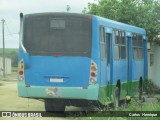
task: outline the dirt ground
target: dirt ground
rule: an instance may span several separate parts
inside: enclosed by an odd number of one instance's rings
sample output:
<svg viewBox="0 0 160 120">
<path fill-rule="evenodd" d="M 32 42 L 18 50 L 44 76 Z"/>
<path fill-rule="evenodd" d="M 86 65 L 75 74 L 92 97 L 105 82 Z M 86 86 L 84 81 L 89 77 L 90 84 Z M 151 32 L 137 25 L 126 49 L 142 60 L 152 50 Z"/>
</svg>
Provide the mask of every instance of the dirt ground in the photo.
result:
<svg viewBox="0 0 160 120">
<path fill-rule="evenodd" d="M 24 98 L 18 97 L 17 88 L 17 84 L 16 73 L 13 74 L 8 76 L 7 75 L 5 79 L 0 76 L 0 111 L 45 111 L 44 106 L 44 102 L 39 100 Z M 71 107 L 66 107 L 66 110 L 74 111 L 75 110 L 81 110 L 81 108 Z M 52 118 L 45 118 L 45 120 L 65 119 L 67 118 L 59 117 L 54 117 Z M 40 120 L 44 118 L 24 118 L 22 119 L 25 120 Z M 4 118 L 0 117 L 0 120 L 10 120 L 11 118 Z M 20 120 L 23 118 L 13 118 L 11 119 L 14 120 Z"/>
</svg>

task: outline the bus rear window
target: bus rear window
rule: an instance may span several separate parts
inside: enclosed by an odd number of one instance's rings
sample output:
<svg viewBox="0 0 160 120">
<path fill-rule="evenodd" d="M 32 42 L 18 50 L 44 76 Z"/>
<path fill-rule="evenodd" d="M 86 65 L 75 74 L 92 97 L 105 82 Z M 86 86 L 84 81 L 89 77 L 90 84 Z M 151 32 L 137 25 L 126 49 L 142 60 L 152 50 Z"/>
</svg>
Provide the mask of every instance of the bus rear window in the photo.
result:
<svg viewBox="0 0 160 120">
<path fill-rule="evenodd" d="M 59 19 L 54 19 L 50 20 L 50 27 L 54 29 L 64 29 L 65 27 L 65 20 Z"/>
<path fill-rule="evenodd" d="M 63 56 L 82 56 L 89 57 L 91 56 L 92 34 L 92 21 L 90 18 L 89 20 L 87 15 L 71 14 L 64 14 L 66 13 L 56 14 L 53 13 L 48 15 L 44 14 L 36 15 L 29 15 L 25 17 L 24 30 L 24 46 L 28 52 L 32 55 L 40 55 L 45 56 L 57 54 Z"/>
</svg>

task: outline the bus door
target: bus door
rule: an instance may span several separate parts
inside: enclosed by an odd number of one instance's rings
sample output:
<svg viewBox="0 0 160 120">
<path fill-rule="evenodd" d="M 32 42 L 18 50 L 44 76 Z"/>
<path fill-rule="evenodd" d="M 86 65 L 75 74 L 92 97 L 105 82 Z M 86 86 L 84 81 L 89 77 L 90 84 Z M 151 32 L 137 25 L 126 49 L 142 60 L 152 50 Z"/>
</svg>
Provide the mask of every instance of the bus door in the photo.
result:
<svg viewBox="0 0 160 120">
<path fill-rule="evenodd" d="M 131 70 L 132 62 L 132 56 L 131 49 L 132 51 L 131 42 L 131 37 L 129 34 L 127 37 L 127 60 L 128 64 L 127 67 L 128 65 L 127 70 L 127 95 L 131 95 L 131 87 L 132 81 L 131 77 L 132 69 Z"/>
<path fill-rule="evenodd" d="M 106 50 L 107 64 L 106 65 L 107 69 L 106 73 L 107 71 L 107 97 L 110 97 L 111 93 L 111 77 L 110 72 L 111 74 L 111 68 L 110 70 L 111 66 L 111 29 L 107 28 L 106 29 L 105 37 L 106 39 Z"/>
<path fill-rule="evenodd" d="M 108 33 L 106 33 L 106 47 L 107 53 L 106 51 L 107 55 L 107 82 L 110 82 L 110 47 L 111 49 L 110 44 L 110 34 Z"/>
<path fill-rule="evenodd" d="M 101 76 L 100 74 L 101 78 L 101 86 L 106 86 L 107 82 L 107 66 L 106 51 L 106 43 L 105 32 L 105 28 L 102 26 L 100 26 L 100 51 L 101 65 L 101 71 L 100 69 L 101 73 Z"/>
<path fill-rule="evenodd" d="M 100 28 L 100 45 L 101 61 L 101 86 L 107 86 L 106 92 L 105 96 L 108 96 L 109 98 L 111 90 L 110 84 L 111 82 L 110 75 L 110 54 L 111 46 L 110 48 L 111 41 L 110 43 L 111 38 L 110 38 L 111 36 L 109 32 L 110 30 L 111 32 L 111 30 L 102 26 Z"/>
</svg>

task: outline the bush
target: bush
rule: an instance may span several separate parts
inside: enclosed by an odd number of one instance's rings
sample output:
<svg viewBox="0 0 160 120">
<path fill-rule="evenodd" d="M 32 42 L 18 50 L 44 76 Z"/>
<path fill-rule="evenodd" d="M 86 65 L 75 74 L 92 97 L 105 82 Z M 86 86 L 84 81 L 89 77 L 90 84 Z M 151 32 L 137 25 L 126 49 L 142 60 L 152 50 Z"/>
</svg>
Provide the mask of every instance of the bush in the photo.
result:
<svg viewBox="0 0 160 120">
<path fill-rule="evenodd" d="M 153 82 L 149 79 L 149 81 L 147 78 L 145 81 L 144 79 L 143 86 L 143 91 L 146 92 L 146 93 L 148 96 L 149 97 L 153 95 L 154 93 L 154 86 Z"/>
</svg>

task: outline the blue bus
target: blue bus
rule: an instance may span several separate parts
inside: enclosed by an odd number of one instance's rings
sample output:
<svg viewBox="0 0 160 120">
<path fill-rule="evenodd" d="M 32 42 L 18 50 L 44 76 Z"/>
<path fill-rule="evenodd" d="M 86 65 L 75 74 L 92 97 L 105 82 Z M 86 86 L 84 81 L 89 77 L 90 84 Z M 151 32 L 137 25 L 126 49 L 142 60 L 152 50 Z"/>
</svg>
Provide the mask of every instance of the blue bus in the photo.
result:
<svg viewBox="0 0 160 120">
<path fill-rule="evenodd" d="M 78 106 L 82 107 L 91 106 L 91 104 L 104 106 L 114 102 L 116 106 L 119 106 L 119 101 L 137 95 L 141 96 L 142 90 L 142 84 L 144 79 L 147 78 L 147 46 L 146 33 L 144 29 L 100 17 L 94 15 L 90 15 L 71 13 L 40 13 L 23 15 L 21 12 L 20 17 L 20 42 L 18 64 L 19 68 L 18 73 L 18 94 L 20 97 L 40 99 L 44 99 L 45 111 L 64 111 L 66 106 Z"/>
</svg>

